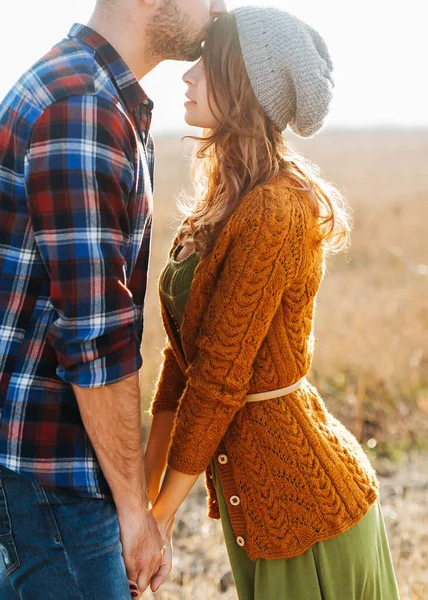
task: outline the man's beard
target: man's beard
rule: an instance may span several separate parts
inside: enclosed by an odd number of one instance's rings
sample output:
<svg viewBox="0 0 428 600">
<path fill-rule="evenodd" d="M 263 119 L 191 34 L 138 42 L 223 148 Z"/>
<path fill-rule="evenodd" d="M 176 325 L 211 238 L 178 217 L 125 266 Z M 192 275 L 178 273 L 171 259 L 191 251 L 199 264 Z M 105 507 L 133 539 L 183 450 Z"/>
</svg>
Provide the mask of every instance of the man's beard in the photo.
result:
<svg viewBox="0 0 428 600">
<path fill-rule="evenodd" d="M 198 29 L 195 23 L 186 15 L 179 11 L 173 0 L 165 0 L 150 21 L 147 30 L 147 52 L 157 59 L 164 60 L 179 60 L 193 62 L 200 58 L 202 51 L 202 43 L 206 36 L 210 24 L 202 29 Z"/>
</svg>

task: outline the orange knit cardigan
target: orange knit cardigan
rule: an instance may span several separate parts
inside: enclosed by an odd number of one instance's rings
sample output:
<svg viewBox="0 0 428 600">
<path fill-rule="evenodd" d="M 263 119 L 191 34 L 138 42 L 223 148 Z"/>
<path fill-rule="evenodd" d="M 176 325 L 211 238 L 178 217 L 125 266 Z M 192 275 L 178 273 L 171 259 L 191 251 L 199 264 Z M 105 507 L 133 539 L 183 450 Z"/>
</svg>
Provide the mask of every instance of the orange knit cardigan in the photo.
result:
<svg viewBox="0 0 428 600">
<path fill-rule="evenodd" d="M 329 413 L 316 389 L 306 381 L 299 390 L 282 398 L 245 404 L 245 394 L 269 391 L 291 385 L 308 373 L 314 349 L 313 322 L 316 296 L 323 274 L 323 252 L 319 238 L 319 229 L 307 193 L 293 190 L 284 174 L 280 174 L 272 183 L 255 189 L 242 199 L 219 236 L 212 251 L 202 256 L 195 272 L 180 334 L 161 302 L 162 318 L 169 338 L 151 413 L 168 410 L 176 413 L 168 459 L 169 466 L 184 473 L 196 475 L 206 470 L 210 517 L 219 518 L 218 504 L 209 465 L 211 458 L 215 460 L 236 541 L 253 560 L 259 558 L 273 559 L 296 556 L 317 542 L 344 532 L 362 518 L 377 497 L 378 484 L 373 469 L 357 440 Z M 178 244 L 175 238 L 170 255 Z"/>
</svg>

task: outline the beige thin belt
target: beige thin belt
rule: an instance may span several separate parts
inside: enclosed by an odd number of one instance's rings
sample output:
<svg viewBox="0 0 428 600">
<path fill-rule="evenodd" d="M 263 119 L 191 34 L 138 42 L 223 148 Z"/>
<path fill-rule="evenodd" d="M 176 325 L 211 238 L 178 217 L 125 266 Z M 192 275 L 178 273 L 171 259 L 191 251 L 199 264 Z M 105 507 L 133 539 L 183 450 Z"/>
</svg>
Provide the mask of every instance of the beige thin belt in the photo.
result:
<svg viewBox="0 0 428 600">
<path fill-rule="evenodd" d="M 250 394 L 246 396 L 246 402 L 255 402 L 259 401 L 272 399 L 281 397 L 292 393 L 301 387 L 305 377 L 304 377 L 297 382 L 291 385 L 284 388 L 279 389 L 266 392 Z"/>
</svg>

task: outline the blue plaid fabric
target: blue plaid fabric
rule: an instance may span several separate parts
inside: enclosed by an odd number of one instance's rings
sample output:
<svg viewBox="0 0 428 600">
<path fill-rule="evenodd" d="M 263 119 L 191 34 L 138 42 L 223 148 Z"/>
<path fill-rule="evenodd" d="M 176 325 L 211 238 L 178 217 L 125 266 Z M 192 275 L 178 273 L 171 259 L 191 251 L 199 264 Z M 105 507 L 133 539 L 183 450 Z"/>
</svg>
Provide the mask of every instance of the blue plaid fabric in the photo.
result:
<svg viewBox="0 0 428 600">
<path fill-rule="evenodd" d="M 65 488 L 78 495 L 102 498 L 112 495 L 85 430 L 71 383 L 91 388 L 114 383 L 138 371 L 142 363 L 140 351 L 151 232 L 154 149 L 149 130 L 153 105 L 113 47 L 92 29 L 75 24 L 66 38 L 21 77 L 0 105 L 0 464 L 42 485 Z"/>
</svg>

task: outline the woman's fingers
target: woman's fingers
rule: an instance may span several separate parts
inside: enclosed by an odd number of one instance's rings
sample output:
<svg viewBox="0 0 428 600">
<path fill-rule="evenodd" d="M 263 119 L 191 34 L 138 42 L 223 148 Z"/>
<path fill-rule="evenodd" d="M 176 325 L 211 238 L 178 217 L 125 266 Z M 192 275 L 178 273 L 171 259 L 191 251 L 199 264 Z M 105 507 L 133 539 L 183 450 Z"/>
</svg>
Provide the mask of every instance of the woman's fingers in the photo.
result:
<svg viewBox="0 0 428 600">
<path fill-rule="evenodd" d="M 170 573 L 172 569 L 172 547 L 171 543 L 167 540 L 164 553 L 162 562 L 160 567 L 158 571 L 152 578 L 150 584 L 151 590 L 155 593 L 164 582 Z"/>
<path fill-rule="evenodd" d="M 138 598 L 141 594 L 139 593 L 137 584 L 129 579 L 128 580 L 129 587 L 131 595 L 131 596 L 133 599 Z"/>
<path fill-rule="evenodd" d="M 164 582 L 168 576 L 172 569 L 172 563 L 165 563 L 161 567 L 157 573 L 152 579 L 150 585 L 152 591 L 155 593 Z"/>
</svg>

